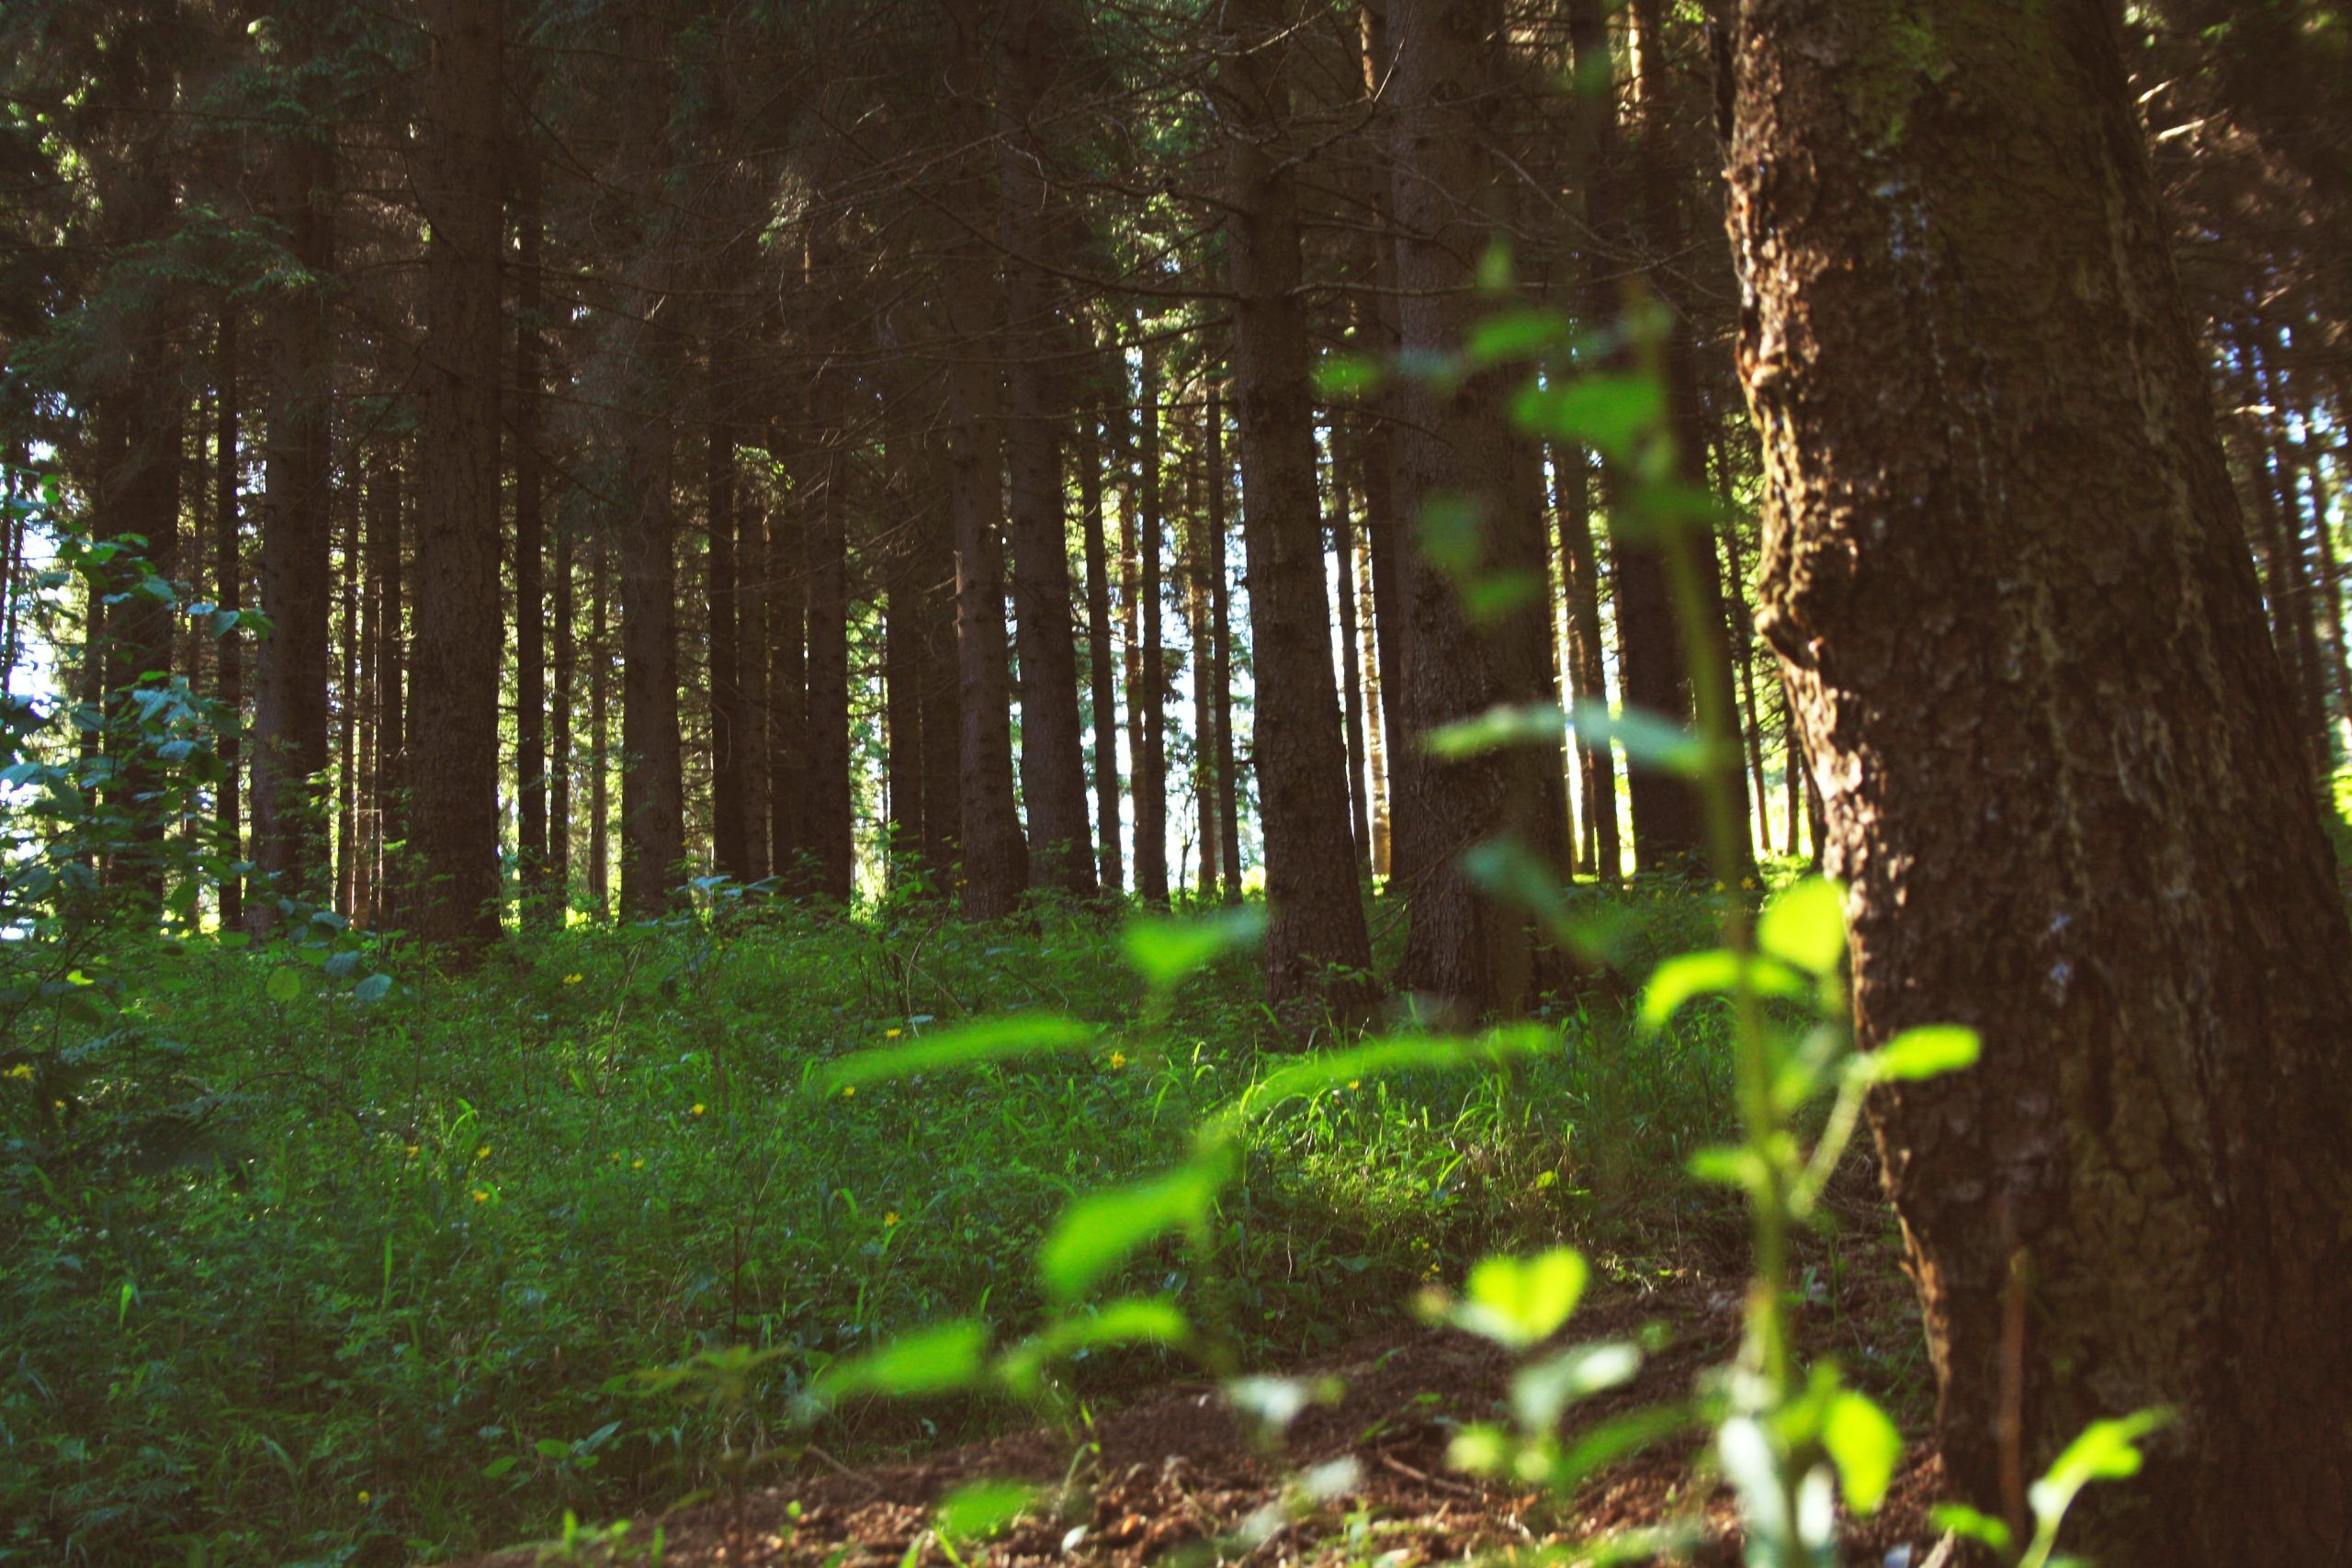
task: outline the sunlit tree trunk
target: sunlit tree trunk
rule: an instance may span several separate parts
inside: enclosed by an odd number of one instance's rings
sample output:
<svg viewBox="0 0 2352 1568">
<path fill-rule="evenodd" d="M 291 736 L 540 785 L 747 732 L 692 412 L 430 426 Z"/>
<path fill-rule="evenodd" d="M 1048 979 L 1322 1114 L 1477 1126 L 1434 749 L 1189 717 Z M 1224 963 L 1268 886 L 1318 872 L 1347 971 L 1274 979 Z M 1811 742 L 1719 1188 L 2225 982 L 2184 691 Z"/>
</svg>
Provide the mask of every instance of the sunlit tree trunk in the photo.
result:
<svg viewBox="0 0 2352 1568">
<path fill-rule="evenodd" d="M 1848 884 L 1858 1031 L 1868 1048 L 1913 1025 L 1962 1023 L 1982 1032 L 1983 1059 L 1973 1070 L 1879 1091 L 1871 1113 L 1928 1322 L 1944 1472 L 1957 1496 L 1994 1514 L 2022 1515 L 2021 1485 L 2090 1419 L 2154 1405 L 2178 1413 L 2140 1479 L 2087 1492 L 2065 1547 L 2109 1563 L 2295 1563 L 2352 1560 L 2352 1337 L 2343 1333 L 2342 1282 L 2352 1276 L 2352 940 L 2289 687 L 2268 638 L 2197 344 L 2185 315 L 2105 0 L 1745 0 L 1737 45 L 1729 212 L 1747 299 L 1738 360 L 1763 449 L 1767 508 L 1758 623 L 1781 658 L 1826 803 L 1830 871 Z"/>
</svg>

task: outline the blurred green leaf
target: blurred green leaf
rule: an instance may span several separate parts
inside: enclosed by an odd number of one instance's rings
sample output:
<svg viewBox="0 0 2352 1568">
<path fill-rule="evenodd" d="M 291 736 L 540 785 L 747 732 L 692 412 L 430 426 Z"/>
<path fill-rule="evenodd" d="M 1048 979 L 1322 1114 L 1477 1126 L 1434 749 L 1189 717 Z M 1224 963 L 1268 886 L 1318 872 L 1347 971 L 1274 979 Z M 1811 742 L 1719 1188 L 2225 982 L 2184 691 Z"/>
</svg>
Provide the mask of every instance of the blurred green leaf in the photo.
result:
<svg viewBox="0 0 2352 1568">
<path fill-rule="evenodd" d="M 1466 345 L 1467 357 L 1475 365 L 1487 366 L 1544 355 L 1565 345 L 1570 333 L 1570 322 L 1565 312 L 1550 307 L 1528 306 L 1500 311 L 1485 317 L 1471 327 Z"/>
<path fill-rule="evenodd" d="M 1592 1394 L 1624 1385 L 1638 1373 L 1642 1360 L 1641 1350 L 1630 1342 L 1611 1341 L 1574 1346 L 1556 1355 L 1524 1367 L 1513 1376 L 1510 1394 L 1514 1414 L 1523 1429 L 1532 1432 L 1549 1431 L 1571 1404 Z"/>
<path fill-rule="evenodd" d="M 1451 1309 L 1448 1319 L 1456 1326 L 1479 1335 L 1513 1350 L 1524 1350 L 1544 1339 L 1566 1323 L 1582 1296 L 1590 1270 L 1581 1253 L 1562 1247 L 1527 1259 L 1499 1255 L 1484 1258 L 1474 1267 L 1465 1283 L 1464 1299 Z"/>
<path fill-rule="evenodd" d="M 1700 737 L 1663 717 L 1633 707 L 1612 711 L 1600 702 L 1585 701 L 1574 705 L 1568 718 L 1581 739 L 1589 743 L 1622 745 L 1631 759 L 1660 770 L 1693 777 L 1702 772 L 1709 750 Z"/>
<path fill-rule="evenodd" d="M 1422 749 L 1430 755 L 1448 760 L 1457 760 L 1504 748 L 1534 744 L 1555 744 L 1567 728 L 1567 716 L 1555 704 L 1533 704 L 1495 706 L 1474 717 L 1451 723 L 1425 732 L 1421 739 Z"/>
<path fill-rule="evenodd" d="M 1660 426 L 1666 411 L 1662 388 L 1655 378 L 1631 374 L 1589 373 L 1558 382 L 1531 383 L 1515 395 L 1510 415 L 1522 432 L 1541 439 L 1583 442 L 1619 462 L 1631 457 L 1641 437 Z"/>
<path fill-rule="evenodd" d="M 816 1080 L 826 1092 L 933 1071 L 969 1067 L 1022 1056 L 1084 1049 L 1095 1043 L 1096 1032 L 1091 1026 L 1059 1015 L 1023 1012 L 982 1020 L 898 1044 L 855 1054 L 830 1064 Z"/>
<path fill-rule="evenodd" d="M 1838 1467 L 1845 1499 L 1857 1514 L 1873 1513 L 1884 1497 L 1902 1452 L 1902 1438 L 1893 1420 L 1873 1402 L 1860 1393 L 1844 1389 L 1831 1398 L 1823 1417 L 1821 1445 Z"/>
<path fill-rule="evenodd" d="M 2094 1421 L 2066 1448 L 2029 1491 L 2029 1500 L 2038 1521 L 2049 1526 L 2064 1516 L 2080 1491 L 2093 1482 L 2126 1479 L 2138 1473 L 2143 1462 L 2139 1442 L 2174 1419 L 2169 1410 L 2150 1409 L 2123 1417 Z"/>
<path fill-rule="evenodd" d="M 1943 1025 L 1917 1028 L 1902 1032 L 1875 1051 L 1855 1058 L 1855 1066 L 1874 1082 L 1923 1079 L 1973 1066 L 1981 1053 L 1981 1040 L 1975 1031 L 1962 1026 Z"/>
<path fill-rule="evenodd" d="M 1223 1161 L 1202 1158 L 1162 1175 L 1112 1190 L 1081 1197 L 1068 1207 L 1040 1251 L 1040 1272 L 1050 1296 L 1065 1301 L 1077 1298 L 1121 1265 L 1139 1247 L 1168 1230 L 1193 1227 L 1203 1223 L 1230 1168 Z"/>
<path fill-rule="evenodd" d="M 988 1478 L 967 1483 L 942 1499 L 934 1514 L 933 1527 L 942 1540 L 953 1543 L 981 1540 L 996 1535 L 1020 1516 L 1037 1495 L 1035 1487 L 1005 1479 Z"/>
<path fill-rule="evenodd" d="M 272 1001 L 282 1005 L 295 1001 L 301 994 L 300 972 L 290 964 L 274 969 L 265 986 L 266 996 Z"/>
<path fill-rule="evenodd" d="M 1322 360 L 1317 367 L 1314 378 L 1318 396 L 1327 400 L 1336 401 L 1375 394 L 1385 382 L 1386 371 L 1379 360 L 1364 355 L 1335 355 Z"/>
<path fill-rule="evenodd" d="M 1258 942 L 1264 931 L 1264 913 L 1256 908 L 1243 908 L 1195 918 L 1138 918 L 1128 924 L 1122 935 L 1123 951 L 1130 965 L 1155 989 L 1168 989 L 1223 953 Z"/>
<path fill-rule="evenodd" d="M 981 1380 L 988 1331 L 973 1319 L 959 1319 L 914 1332 L 869 1355 L 829 1367 L 817 1378 L 816 1390 L 824 1398 L 834 1401 L 858 1393 L 901 1396 L 934 1393 L 970 1386 Z"/>
<path fill-rule="evenodd" d="M 1845 955 L 1847 944 L 1843 890 L 1839 885 L 1825 877 L 1807 877 L 1775 895 L 1766 906 L 1757 926 L 1758 946 L 1766 953 L 1814 975 L 1833 973 Z"/>
<path fill-rule="evenodd" d="M 1727 950 L 1716 949 L 1676 955 L 1662 962 L 1653 973 L 1645 993 L 1639 1021 L 1644 1031 L 1654 1032 L 1662 1027 L 1683 1004 L 1702 995 L 1731 992 L 1736 987 L 1744 972 L 1750 988 L 1758 996 L 1802 999 L 1810 993 L 1802 976 L 1774 959 L 1737 955 Z"/>
</svg>

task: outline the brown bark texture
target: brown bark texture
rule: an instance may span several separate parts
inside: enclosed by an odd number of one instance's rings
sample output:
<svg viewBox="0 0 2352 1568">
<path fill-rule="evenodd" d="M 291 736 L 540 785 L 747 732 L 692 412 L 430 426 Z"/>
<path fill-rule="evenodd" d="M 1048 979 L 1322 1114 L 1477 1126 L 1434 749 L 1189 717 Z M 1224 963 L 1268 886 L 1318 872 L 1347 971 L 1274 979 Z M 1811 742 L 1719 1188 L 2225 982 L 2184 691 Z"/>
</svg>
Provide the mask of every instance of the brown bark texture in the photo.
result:
<svg viewBox="0 0 2352 1568">
<path fill-rule="evenodd" d="M 2280 663 L 2270 645 L 2195 340 L 2182 310 L 2108 5 L 2099 0 L 1746 0 L 1738 41 L 1730 215 L 1747 298 L 1738 361 L 1765 453 L 1766 502 L 1759 625 L 1781 659 L 1828 818 L 1828 869 L 1849 885 L 1857 1027 L 1866 1047 L 1916 1024 L 1957 1022 L 1981 1031 L 1984 1055 L 1973 1070 L 1883 1091 L 1871 1115 L 1929 1325 L 1944 1464 L 1960 1496 L 1997 1514 L 2020 1508 L 2003 1471 L 2031 1477 L 2088 1419 L 2160 1404 L 2180 1413 L 2140 1480 L 2087 1493 L 2066 1545 L 2108 1562 L 2278 1563 L 2352 1560 L 2352 1350 L 2340 1294 L 2352 1271 L 2352 1088 L 2340 1061 L 2352 1030 L 2352 942 Z M 2021 1414 L 2014 1465 L 2004 1466 L 2007 1396 Z"/>
</svg>

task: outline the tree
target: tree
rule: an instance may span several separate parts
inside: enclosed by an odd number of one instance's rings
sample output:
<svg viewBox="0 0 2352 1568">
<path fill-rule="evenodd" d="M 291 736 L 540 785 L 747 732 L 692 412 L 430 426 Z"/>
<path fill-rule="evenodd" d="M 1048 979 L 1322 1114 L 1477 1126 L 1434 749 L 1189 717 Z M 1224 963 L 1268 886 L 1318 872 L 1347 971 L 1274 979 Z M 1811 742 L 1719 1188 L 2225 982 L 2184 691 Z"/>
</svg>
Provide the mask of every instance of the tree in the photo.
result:
<svg viewBox="0 0 2352 1568">
<path fill-rule="evenodd" d="M 427 335 L 421 363 L 426 489 L 418 513 L 410 770 L 413 896 L 409 926 L 422 940 L 464 950 L 478 948 L 498 934 L 498 679 L 501 649 L 499 421 L 501 343 L 500 288 L 504 178 L 501 107 L 503 6 L 495 0 L 434 0 L 428 11 L 431 154 L 419 188 L 431 223 L 426 279 Z"/>
<path fill-rule="evenodd" d="M 1737 348 L 1748 401 L 1767 451 L 1760 626 L 1780 655 L 1826 806 L 1830 872 L 1849 881 L 1857 1027 L 1867 1046 L 1916 1024 L 1959 1022 L 1982 1031 L 1984 1059 L 1972 1072 L 1880 1091 L 1871 1116 L 1928 1321 L 1944 1464 L 1960 1496 L 1992 1512 L 2021 1512 L 2018 1483 L 2091 1416 L 2165 1404 L 2180 1416 L 2140 1484 L 2102 1494 L 2069 1543 L 2105 1561 L 2281 1563 L 2352 1556 L 2352 1445 L 2340 1404 L 2352 1370 L 2337 1295 L 2352 1266 L 2352 1088 L 2337 1059 L 2352 1028 L 2352 942 L 2279 660 L 2271 644 L 2119 55 L 2114 8 L 2101 0 L 1745 1 L 1736 47 L 1730 225 L 1751 302 Z"/>
<path fill-rule="evenodd" d="M 1299 37 L 1284 0 L 1237 0 L 1229 7 L 1218 73 L 1219 97 L 1231 120 L 1229 180 L 1233 203 L 1229 270 L 1234 297 L 1233 384 L 1244 495 L 1243 523 L 1258 690 L 1254 739 L 1267 869 L 1269 991 L 1276 1005 L 1321 995 L 1344 1003 L 1357 999 L 1371 961 L 1350 830 L 1345 750 L 1329 649 L 1306 336 L 1295 299 L 1302 267 L 1296 177 L 1289 153 Z"/>
</svg>

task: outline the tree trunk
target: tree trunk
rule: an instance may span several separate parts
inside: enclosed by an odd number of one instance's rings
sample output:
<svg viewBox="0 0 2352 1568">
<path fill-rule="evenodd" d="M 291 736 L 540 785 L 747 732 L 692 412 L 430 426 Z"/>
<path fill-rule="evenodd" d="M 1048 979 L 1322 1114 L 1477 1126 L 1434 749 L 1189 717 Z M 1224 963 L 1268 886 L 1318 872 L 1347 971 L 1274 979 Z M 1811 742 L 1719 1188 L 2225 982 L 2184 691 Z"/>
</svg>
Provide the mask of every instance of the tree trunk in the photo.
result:
<svg viewBox="0 0 2352 1568">
<path fill-rule="evenodd" d="M 559 525 L 555 536 L 549 756 L 549 803 L 548 889 L 553 904 L 548 916 L 560 929 L 571 903 L 574 753 L 573 701 L 577 668 L 574 536 L 569 525 Z"/>
<path fill-rule="evenodd" d="M 1100 425 L 1102 408 L 1099 393 L 1089 398 L 1081 417 L 1078 457 L 1087 596 L 1089 667 L 1093 740 L 1092 768 L 1100 889 L 1109 894 L 1121 890 L 1125 878 L 1121 829 L 1115 664 L 1113 640 L 1109 568 L 1102 515 Z"/>
<path fill-rule="evenodd" d="M 852 897 L 854 871 L 854 813 L 851 776 L 848 649 L 849 601 L 846 534 L 852 463 L 838 428 L 838 404 L 828 395 L 820 425 L 826 442 L 820 458 L 822 477 L 804 541 L 807 573 L 807 824 L 817 893 L 844 904 Z"/>
<path fill-rule="evenodd" d="M 259 567 L 260 607 L 274 629 L 257 642 L 252 769 L 253 858 L 261 885 L 244 908 L 247 929 L 260 935 L 276 930 L 281 897 L 316 903 L 327 892 L 323 827 L 314 792 L 327 761 L 328 484 L 332 350 L 322 287 L 288 288 L 271 301 L 267 439 Z M 334 176 L 333 152 L 324 141 L 289 139 L 276 152 L 272 195 L 296 264 L 322 279 L 334 263 L 331 216 L 323 202 Z"/>
<path fill-rule="evenodd" d="M 587 837 L 589 893 L 597 919 L 604 920 L 611 915 L 610 842 L 610 681 L 612 663 L 609 608 L 610 547 L 599 539 L 593 549 L 592 578 L 590 705 L 592 767 L 590 784 L 590 819 Z"/>
<path fill-rule="evenodd" d="M 1294 134 L 1291 86 L 1299 58 L 1295 18 L 1285 0 L 1232 0 L 1217 78 L 1235 131 L 1228 150 L 1232 197 L 1229 265 L 1234 299 L 1233 379 L 1245 503 L 1243 519 L 1257 690 L 1253 748 L 1259 781 L 1268 896 L 1267 962 L 1270 997 L 1277 1007 L 1320 997 L 1351 1007 L 1361 999 L 1371 956 L 1349 830 L 1345 750 L 1331 660 L 1305 319 L 1296 298 L 1303 278 L 1296 169 L 1284 149 Z"/>
<path fill-rule="evenodd" d="M 1358 609 L 1353 570 L 1354 531 L 1350 495 L 1334 463 L 1332 491 L 1332 533 L 1337 584 L 1343 718 L 1350 809 L 1359 876 L 1370 877 L 1372 833 L 1365 785 L 1365 740 L 1363 699 L 1354 651 L 1358 642 Z"/>
<path fill-rule="evenodd" d="M 793 893 L 805 893 L 813 881 L 808 803 L 806 576 L 802 543 L 807 528 L 808 499 L 795 495 L 786 513 L 770 518 L 768 550 L 770 676 L 768 729 L 771 783 L 770 809 L 771 871 Z M 771 435 L 771 453 L 781 449 L 781 441 Z"/>
<path fill-rule="evenodd" d="M 517 854 L 524 919 L 537 925 L 560 922 L 560 897 L 552 875 L 547 730 L 547 641 L 543 440 L 540 251 L 542 243 L 538 167 L 535 160 L 520 159 L 516 187 L 514 394 L 508 422 L 514 454 L 515 685 L 515 769 L 517 791 Z"/>
<path fill-rule="evenodd" d="M 742 687 L 737 589 L 744 577 L 739 560 L 734 433 L 715 405 L 724 385 L 721 371 L 714 364 L 710 389 L 714 403 L 707 436 L 705 490 L 709 565 L 707 604 L 712 743 L 712 830 L 715 870 L 741 885 L 752 881 L 742 740 L 749 727 Z"/>
<path fill-rule="evenodd" d="M 356 770 L 359 759 L 359 734 L 365 719 L 359 694 L 359 617 L 361 502 L 363 454 L 356 441 L 345 444 L 345 486 L 337 499 L 337 510 L 343 513 L 340 581 L 337 585 L 339 667 L 336 697 L 337 793 L 335 879 L 337 910 L 348 919 L 359 919 L 361 840 Z"/>
<path fill-rule="evenodd" d="M 407 657 L 401 529 L 401 446 L 389 442 L 374 470 L 368 503 L 368 548 L 376 632 L 374 813 L 377 852 L 371 924 L 388 930 L 406 909 L 400 895 L 404 876 L 405 851 L 395 852 L 390 846 L 405 841 L 407 816 L 407 746 L 405 682 Z"/>
<path fill-rule="evenodd" d="M 1169 895 L 1167 840 L 1166 706 L 1168 693 L 1164 644 L 1163 542 L 1165 530 L 1160 406 L 1162 394 L 1161 355 L 1157 344 L 1147 343 L 1142 348 L 1136 409 L 1136 532 L 1139 570 L 1136 606 L 1140 634 L 1139 688 L 1130 688 L 1129 701 L 1140 731 L 1133 786 L 1136 818 L 1136 894 L 1147 906 L 1166 907 Z"/>
<path fill-rule="evenodd" d="M 1360 532 L 1354 558 L 1344 566 L 1356 581 L 1361 631 L 1357 643 L 1350 648 L 1348 657 L 1357 664 L 1364 695 L 1368 807 L 1370 823 L 1370 863 L 1373 874 L 1384 878 L 1391 875 L 1388 769 L 1385 755 L 1385 720 L 1377 649 L 1376 622 L 1380 610 L 1374 592 L 1368 543 Z"/>
<path fill-rule="evenodd" d="M 225 613 L 242 609 L 243 571 L 240 508 L 238 309 L 232 306 L 221 312 L 217 346 L 219 359 L 217 419 L 214 453 L 213 579 L 215 603 Z M 243 699 L 243 633 L 234 629 L 216 639 L 219 663 L 215 696 L 229 721 L 218 739 L 222 776 L 216 796 L 216 821 L 223 852 L 232 865 L 243 857 L 241 731 Z M 219 921 L 223 932 L 242 928 L 243 918 L 243 877 L 232 868 L 224 874 L 219 889 Z M 15 642 L 9 646 L 13 668 Z"/>
<path fill-rule="evenodd" d="M 501 257 L 503 238 L 501 108 L 503 6 L 497 0 L 434 0 L 426 15 L 434 40 L 428 81 L 433 152 L 421 197 L 431 227 L 426 266 L 426 339 L 420 363 L 426 490 L 419 511 L 413 703 L 411 852 L 415 873 L 409 927 L 421 941 L 466 951 L 481 948 L 499 932 L 498 691 L 501 658 L 499 433 Z"/>
<path fill-rule="evenodd" d="M 2352 1273 L 2352 1089 L 2337 1061 L 2352 1028 L 2352 942 L 2287 682 L 2267 636 L 2237 513 L 2105 1 L 1745 0 L 1729 203 L 1747 299 L 1738 354 L 1768 477 L 1760 626 L 1781 656 L 1826 797 L 1830 871 L 1849 884 L 1857 1028 L 1866 1047 L 1916 1024 L 1965 1023 L 1984 1040 L 1975 1069 L 1879 1091 L 1871 1111 L 1928 1316 L 1945 1472 L 1960 1498 L 1996 1514 L 2022 1512 L 2018 1488 L 2090 1418 L 2159 1404 L 2179 1412 L 2139 1481 L 2087 1492 L 2065 1545 L 2107 1562 L 2278 1563 L 2352 1560 L 2352 1339 L 2342 1332 L 2341 1282 Z"/>
<path fill-rule="evenodd" d="M 1227 520 L 1230 467 L 1225 456 L 1222 381 L 1211 380 L 1206 446 L 1209 471 L 1208 580 L 1214 666 L 1209 678 L 1215 724 L 1216 811 L 1225 901 L 1237 904 L 1242 897 L 1240 829 L 1231 680 L 1233 657 L 1230 620 L 1230 584 L 1227 559 L 1229 531 Z"/>
</svg>

